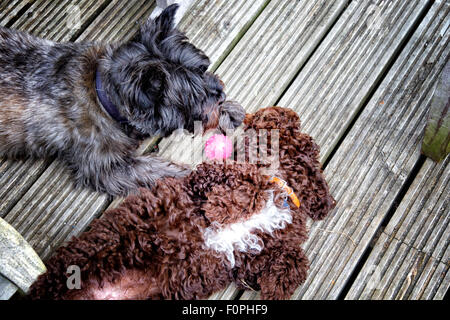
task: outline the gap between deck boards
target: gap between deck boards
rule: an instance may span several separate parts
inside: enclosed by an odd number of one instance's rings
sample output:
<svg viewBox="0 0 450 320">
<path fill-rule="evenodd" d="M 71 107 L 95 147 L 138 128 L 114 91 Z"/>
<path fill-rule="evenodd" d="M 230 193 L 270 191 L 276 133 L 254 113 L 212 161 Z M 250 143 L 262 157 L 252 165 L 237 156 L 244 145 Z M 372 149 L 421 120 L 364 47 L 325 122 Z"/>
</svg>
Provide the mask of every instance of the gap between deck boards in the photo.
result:
<svg viewBox="0 0 450 320">
<path fill-rule="evenodd" d="M 355 267 L 350 276 L 346 284 L 338 296 L 337 300 L 344 300 L 354 283 L 358 275 L 363 268 L 374 248 L 377 241 L 386 228 L 389 222 L 395 213 L 398 207 L 404 198 L 407 192 L 419 173 L 425 162 L 426 158 L 424 155 L 420 155 L 415 164 L 412 170 L 405 181 L 392 203 L 390 208 L 375 232 L 370 244 L 366 248 L 361 258 L 358 263 Z"/>
<path fill-rule="evenodd" d="M 405 48 L 407 44 L 411 39 L 414 33 L 432 7 L 433 1 L 428 1 L 427 5 L 425 9 L 414 25 L 404 39 L 403 39 L 401 44 L 392 57 L 387 66 L 385 70 L 379 78 L 375 85 L 369 93 L 363 103 L 363 105 L 357 112 L 341 137 L 337 143 L 329 154 L 325 159 L 323 163 L 323 169 L 325 170 L 327 166 L 347 136 L 353 126 L 372 98 L 382 82 L 386 77 L 389 71 L 398 59 Z"/>
<path fill-rule="evenodd" d="M 378 235 L 383 232 L 392 217 L 418 174 L 425 162 L 426 156 L 420 155 L 410 173 L 395 198 L 387 214 L 383 219 L 380 225 L 377 229 L 371 242 L 374 246 L 368 245 L 361 258 L 352 273 L 343 289 L 338 296 L 337 300 L 344 300 L 357 277 L 372 252 Z M 332 151 L 326 159 L 323 165 L 323 169 L 325 169 L 345 139 L 353 126 L 374 95 L 377 90 L 386 77 L 389 71 L 398 59 L 415 32 L 431 9 L 433 2 L 429 1 L 425 9 L 405 38 L 397 51 L 392 58 L 383 74 L 378 80 L 375 86 L 371 91 L 365 101 L 364 104 L 356 114 L 352 121 Z"/>
</svg>

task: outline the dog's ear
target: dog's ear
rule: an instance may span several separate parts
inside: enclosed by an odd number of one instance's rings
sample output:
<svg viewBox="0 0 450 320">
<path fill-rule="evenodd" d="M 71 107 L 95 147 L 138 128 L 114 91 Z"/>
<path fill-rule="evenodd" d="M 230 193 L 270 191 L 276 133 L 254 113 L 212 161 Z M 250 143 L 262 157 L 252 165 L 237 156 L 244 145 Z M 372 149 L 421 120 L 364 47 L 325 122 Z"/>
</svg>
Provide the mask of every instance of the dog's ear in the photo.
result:
<svg viewBox="0 0 450 320">
<path fill-rule="evenodd" d="M 162 12 L 155 20 L 155 24 L 158 30 L 163 34 L 168 34 L 175 26 L 175 16 L 179 6 L 178 4 L 172 4 L 162 11 Z"/>
<path fill-rule="evenodd" d="M 146 45 L 152 44 L 156 44 L 160 42 L 169 35 L 175 26 L 175 15 L 179 6 L 176 4 L 172 4 L 162 11 L 162 12 L 155 20 L 149 17 L 147 21 L 142 25 L 139 34 L 132 40 L 141 42 Z"/>
</svg>

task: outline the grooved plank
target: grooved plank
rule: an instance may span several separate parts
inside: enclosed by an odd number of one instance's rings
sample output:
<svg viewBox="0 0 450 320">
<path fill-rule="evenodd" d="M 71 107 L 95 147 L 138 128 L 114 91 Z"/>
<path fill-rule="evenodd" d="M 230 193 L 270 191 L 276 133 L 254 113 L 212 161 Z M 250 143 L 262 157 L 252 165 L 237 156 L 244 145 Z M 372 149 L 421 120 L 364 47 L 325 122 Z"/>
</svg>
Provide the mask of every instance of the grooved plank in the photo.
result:
<svg viewBox="0 0 450 320">
<path fill-rule="evenodd" d="M 325 161 L 362 107 L 398 52 L 412 28 L 418 17 L 423 11 L 429 1 L 420 0 L 406 1 L 388 1 L 382 0 L 370 1 L 360 0 L 352 2 L 308 63 L 279 102 L 280 105 L 293 107 L 300 114 L 304 130 L 316 139 L 317 143 L 321 146 L 321 160 Z"/>
<path fill-rule="evenodd" d="M 217 70 L 218 74 L 227 85 L 229 98 L 238 100 L 250 112 L 262 107 L 274 104 L 280 95 L 300 69 L 346 5 L 348 1 L 330 1 L 274 1 L 269 3 L 261 15 Z"/>
<path fill-rule="evenodd" d="M 188 27 L 188 34 L 192 42 L 196 44 L 199 48 L 203 48 L 205 52 L 212 62 L 210 70 L 216 70 L 217 67 L 229 53 L 242 36 L 248 29 L 255 19 L 271 0 L 245 1 L 211 1 L 197 0 L 187 13 L 183 18 L 180 25 Z"/>
<path fill-rule="evenodd" d="M 426 120 L 426 106 L 430 103 L 432 96 L 432 87 L 445 63 L 450 58 L 449 34 L 445 32 L 449 15 L 449 2 L 443 0 L 435 2 L 430 10 L 357 120 L 326 168 L 325 173 L 331 192 L 338 202 L 334 212 L 322 222 L 314 223 L 310 231 L 310 237 L 304 246 L 311 263 L 308 280 L 293 295 L 293 299 L 334 299 L 338 297 L 355 267 L 390 208 L 397 194 L 418 160 L 420 153 L 420 144 Z M 426 3 L 422 1 L 414 1 L 418 12 L 412 15 L 417 17 Z M 245 292 L 242 298 L 246 299 L 258 297 L 253 293 Z M 327 109 L 315 110 L 319 115 Z M 395 23 L 388 25 L 390 29 L 395 29 Z M 321 140 L 320 134 L 313 136 Z M 329 122 L 327 125 L 334 128 Z"/>
<path fill-rule="evenodd" d="M 76 189 L 64 165 L 54 160 L 16 205 L 6 214 L 5 219 L 18 230 L 44 260 L 50 256 L 54 248 L 58 247 L 65 241 L 82 232 L 89 224 L 109 203 L 108 197 L 85 189 Z M 131 21 L 130 11 L 138 18 L 143 17 L 154 5 L 148 1 L 138 0 L 130 2 L 113 1 L 94 21 L 77 40 L 82 40 L 88 37 L 99 37 L 91 40 L 100 40 L 109 41 L 118 36 L 130 37 L 138 28 L 136 21 Z M 197 42 L 202 40 L 201 34 L 207 36 L 212 25 L 218 30 L 224 27 L 221 23 L 224 19 L 238 23 L 232 19 L 234 15 L 241 17 L 238 27 L 226 25 L 233 32 L 222 38 L 214 36 L 210 45 L 218 50 L 227 50 L 240 31 L 239 26 L 245 27 L 246 23 L 241 20 L 251 21 L 265 3 L 265 0 L 253 1 L 251 7 L 243 6 L 237 11 L 227 12 L 223 15 L 215 15 L 213 21 L 206 25 L 198 25 L 202 30 L 192 29 L 182 21 L 181 29 L 187 29 L 187 36 L 191 32 L 198 32 Z M 204 5 L 204 1 L 198 1 L 193 7 L 196 12 L 203 12 L 194 6 Z M 231 1 L 222 0 L 214 2 L 217 7 Z M 206 8 L 213 8 L 209 4 Z M 220 42 L 219 47 L 215 42 Z M 227 47 L 222 45 L 228 43 Z M 237 0 L 233 3 L 240 3 Z"/>
<path fill-rule="evenodd" d="M 126 1 L 118 0 L 113 0 L 89 26 L 83 32 L 78 39 L 80 41 L 96 40 L 106 42 L 111 42 L 121 40 L 128 40 L 135 35 L 139 27 L 139 23 L 145 22 L 156 6 L 155 1 L 141 0 Z"/>
<path fill-rule="evenodd" d="M 425 162 L 380 238 L 345 299 L 421 299 L 425 298 L 442 299 L 450 285 L 449 263 L 450 221 L 449 201 L 450 197 L 450 155 L 442 163 L 438 164 L 429 159 Z M 396 251 L 391 249 L 400 245 L 407 247 L 411 254 L 423 258 L 412 267 L 407 264 L 414 260 L 404 257 Z M 402 266 L 406 269 L 395 270 L 395 265 Z M 371 276 L 370 271 L 377 269 L 377 274 Z"/>
<path fill-rule="evenodd" d="M 4 217 L 6 214 L 17 202 L 36 180 L 48 164 L 48 161 L 44 160 L 30 161 L 32 160 L 22 160 L 16 161 L 0 158 L 0 217 Z"/>
<path fill-rule="evenodd" d="M 229 99 L 239 101 L 249 113 L 259 108 L 273 104 L 283 92 L 297 72 L 302 66 L 328 30 L 347 4 L 347 0 L 333 1 L 321 0 L 319 1 L 271 1 L 222 63 L 216 71 L 226 85 L 226 92 Z M 179 136 L 173 136 L 162 140 L 159 146 L 161 155 L 176 161 L 193 164 L 191 160 L 190 143 L 179 143 Z"/>
<path fill-rule="evenodd" d="M 450 213 L 449 209 L 450 189 L 450 157 L 437 164 L 428 158 L 424 165 L 390 221 L 384 232 L 393 237 L 425 253 L 430 255 L 434 258 L 445 262 L 449 260 L 450 226 Z"/>
<path fill-rule="evenodd" d="M 99 1 L 93 0 L 54 1 L 52 0 L 35 0 L 32 4 L 26 11 L 12 26 L 12 28 L 29 32 L 37 36 L 59 42 L 68 41 L 81 29 L 84 24 L 90 20 L 92 16 L 96 14 L 109 0 L 103 0 Z"/>
<path fill-rule="evenodd" d="M 0 5 L 0 25 L 4 26 L 17 16 L 18 13 L 27 5 L 28 5 L 29 1 L 19 0 L 3 0 L 1 4 Z"/>
</svg>

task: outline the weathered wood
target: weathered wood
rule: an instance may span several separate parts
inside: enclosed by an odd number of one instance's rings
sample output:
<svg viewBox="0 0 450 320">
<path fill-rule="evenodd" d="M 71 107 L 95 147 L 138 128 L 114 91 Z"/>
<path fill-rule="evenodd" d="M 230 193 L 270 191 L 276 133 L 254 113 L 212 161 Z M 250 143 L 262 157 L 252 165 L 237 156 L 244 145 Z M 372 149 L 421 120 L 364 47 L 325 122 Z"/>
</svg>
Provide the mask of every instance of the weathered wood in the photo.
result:
<svg viewBox="0 0 450 320">
<path fill-rule="evenodd" d="M 0 217 L 4 217 L 38 178 L 43 171 L 48 166 L 49 162 L 44 160 L 34 161 L 15 161 L 4 159 L 0 159 Z"/>
<path fill-rule="evenodd" d="M 337 198 L 337 209 L 322 222 L 314 223 L 310 231 L 310 238 L 304 246 L 311 261 L 311 267 L 307 281 L 294 294 L 293 299 L 332 299 L 338 297 L 378 227 L 389 210 L 398 192 L 420 156 L 420 141 L 425 122 L 426 105 L 430 103 L 432 87 L 449 56 L 448 33 L 443 37 L 441 31 L 445 30 L 449 7 L 448 1 L 437 1 L 407 45 L 329 163 L 325 171 L 332 193 Z M 397 13 L 390 16 L 388 24 L 382 29 L 397 30 L 396 25 L 402 21 L 408 21 L 402 29 L 404 34 L 411 28 L 425 6 L 425 1 L 415 2 L 394 2 L 401 5 Z M 324 132 L 312 135 L 326 147 L 322 152 L 329 153 L 334 144 L 323 140 L 328 128 L 335 131 L 335 124 L 324 116 L 320 121 L 304 123 L 310 128 L 316 126 Z M 357 28 L 350 32 L 339 32 L 344 25 L 352 26 L 345 11 L 343 21 L 336 24 L 336 36 L 349 37 L 356 32 Z M 324 108 L 314 109 L 314 114 L 323 115 L 328 107 L 326 99 Z M 333 90 L 340 96 L 339 89 L 348 84 L 342 82 L 340 86 L 326 89 Z M 257 297 L 254 293 L 244 292 L 243 299 Z M 323 44 L 335 48 L 331 41 L 326 39 Z M 311 98 L 305 97 L 297 101 L 306 101 L 310 105 Z M 339 118 L 345 109 L 341 109 L 334 117 Z M 359 3 L 353 1 L 348 10 Z M 358 59 L 353 53 L 348 59 Z M 344 47 L 338 50 L 344 52 L 349 49 Z M 311 91 L 310 95 L 317 96 L 317 92 Z M 349 80 L 353 86 L 359 82 Z M 387 10 L 393 10 L 394 3 Z M 312 57 L 311 62 L 320 58 Z M 321 86 L 329 82 L 315 84 Z M 363 43 L 370 43 L 370 38 Z M 363 74 L 363 78 L 371 75 Z"/>
<path fill-rule="evenodd" d="M 13 227 L 0 218 L 0 275 L 4 277 L 24 292 L 27 292 L 29 288 L 36 278 L 38 276 L 43 273 L 46 269 L 42 261 L 33 249 Z"/>
<path fill-rule="evenodd" d="M 8 300 L 12 295 L 20 289 L 8 280 L 2 276 L 0 274 L 0 300 Z"/>
<path fill-rule="evenodd" d="M 89 41 L 91 40 L 107 42 L 121 41 L 128 40 L 134 36 L 139 28 L 139 24 L 144 22 L 155 8 L 155 2 L 146 0 L 135 0 L 131 1 L 113 0 L 100 14 L 85 30 L 78 39 L 78 41 Z"/>
<path fill-rule="evenodd" d="M 265 8 L 269 0 L 247 1 L 211 1 L 197 0 L 191 7 L 181 22 L 182 29 L 186 31 L 191 41 L 204 51 L 211 61 L 210 71 L 215 71 L 236 44 L 247 31 L 250 26 Z"/>
<path fill-rule="evenodd" d="M 249 112 L 254 111 L 262 107 L 274 104 L 280 95 L 307 60 L 347 4 L 347 1 L 271 1 L 249 30 L 236 45 L 233 50 L 216 71 L 228 87 L 227 93 L 229 98 L 238 100 Z"/>
<path fill-rule="evenodd" d="M 356 115 L 364 105 L 380 79 L 398 53 L 408 34 L 425 8 L 428 2 L 423 0 L 405 1 L 369 1 L 359 0 L 352 1 L 340 19 L 304 68 L 281 99 L 279 105 L 292 107 L 300 114 L 304 130 L 315 138 L 321 148 L 321 160 L 325 161 L 349 126 Z"/>
<path fill-rule="evenodd" d="M 450 192 L 450 155 L 442 164 L 436 164 L 431 160 L 427 160 L 422 167 L 386 228 L 376 243 L 374 248 L 347 295 L 345 299 L 442 299 L 450 284 L 450 274 L 449 270 L 450 216 L 449 206 Z M 404 248 L 404 255 L 398 248 Z"/>
<path fill-rule="evenodd" d="M 5 213 L 5 219 L 13 225 L 30 243 L 44 260 L 51 254 L 53 248 L 59 246 L 65 241 L 83 231 L 96 216 L 105 209 L 109 202 L 107 197 L 85 189 L 75 189 L 66 168 L 59 161 L 54 161 L 42 174 L 16 205 L 12 209 Z M 130 2 L 114 1 L 106 8 L 80 36 L 77 40 L 93 39 L 106 41 L 117 40 L 121 35 L 125 39 L 132 36 L 137 29 L 136 19 L 147 18 L 149 2 L 142 0 Z M 200 30 L 197 40 L 203 40 L 201 35 L 209 36 L 208 30 L 213 25 L 217 25 L 216 29 L 220 33 L 222 19 L 232 19 L 231 14 L 236 14 L 244 20 L 251 21 L 265 3 L 263 0 L 255 1 L 250 5 L 244 6 L 239 10 L 221 15 L 207 15 L 202 13 L 202 9 L 195 9 L 197 5 L 207 10 L 214 7 L 199 0 L 193 7 L 202 19 L 212 19 L 209 24 L 199 25 Z M 228 28 L 234 31 L 219 39 L 216 36 L 210 44 L 218 50 L 229 50 L 223 43 L 233 44 L 233 38 L 240 33 L 239 27 L 228 26 Z M 189 37 L 189 24 L 182 23 L 181 28 L 186 29 Z M 223 0 L 215 3 L 219 6 L 230 1 Z M 240 21 L 239 26 L 245 26 L 245 22 Z M 221 46 L 217 46 L 215 42 L 221 42 Z M 199 29 L 192 30 L 198 33 Z"/>
<path fill-rule="evenodd" d="M 443 71 L 436 86 L 432 103 L 430 107 L 428 121 L 422 145 L 422 152 L 427 156 L 438 162 L 445 158 L 450 152 L 450 61 L 449 61 Z"/>
<path fill-rule="evenodd" d="M 41 37 L 57 41 L 68 41 L 83 28 L 84 24 L 89 23 L 92 16 L 95 16 L 104 6 L 109 1 L 105 0 L 98 1 L 86 0 L 62 1 L 44 0 L 31 1 L 32 4 L 26 11 L 12 26 L 12 28 L 26 31 Z"/>
<path fill-rule="evenodd" d="M 23 10 L 29 3 L 29 1 L 19 0 L 3 0 L 0 4 L 0 25 L 4 26 L 11 22 L 11 21 L 17 17 L 21 10 Z"/>
</svg>

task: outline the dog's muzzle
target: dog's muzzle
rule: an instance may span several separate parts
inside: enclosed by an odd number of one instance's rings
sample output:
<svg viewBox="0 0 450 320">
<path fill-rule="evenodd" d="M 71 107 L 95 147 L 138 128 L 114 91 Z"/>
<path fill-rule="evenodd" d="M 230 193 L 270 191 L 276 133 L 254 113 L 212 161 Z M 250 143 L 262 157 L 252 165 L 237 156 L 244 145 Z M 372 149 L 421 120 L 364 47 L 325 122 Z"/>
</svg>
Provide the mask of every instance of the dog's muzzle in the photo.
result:
<svg viewBox="0 0 450 320">
<path fill-rule="evenodd" d="M 234 101 L 225 101 L 219 105 L 219 121 L 218 126 L 220 130 L 225 131 L 230 129 L 234 129 L 241 125 L 245 117 L 246 112 L 244 108 L 238 103 Z"/>
</svg>

